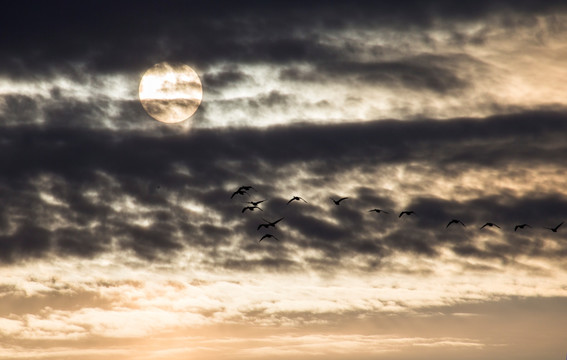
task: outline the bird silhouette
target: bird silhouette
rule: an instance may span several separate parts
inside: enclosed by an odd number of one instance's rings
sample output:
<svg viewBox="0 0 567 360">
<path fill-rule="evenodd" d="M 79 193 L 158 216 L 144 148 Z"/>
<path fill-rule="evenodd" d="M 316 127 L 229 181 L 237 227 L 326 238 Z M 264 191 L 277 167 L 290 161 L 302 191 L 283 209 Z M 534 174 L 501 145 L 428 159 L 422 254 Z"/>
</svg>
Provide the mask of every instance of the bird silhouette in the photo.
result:
<svg viewBox="0 0 567 360">
<path fill-rule="evenodd" d="M 339 204 L 340 206 L 340 202 L 342 202 L 344 200 L 348 199 L 348 197 L 344 197 L 337 200 L 332 199 L 334 198 L 330 198 L 334 203 L 334 204 L 338 206 Z"/>
<path fill-rule="evenodd" d="M 489 222 L 485 223 L 480 229 L 482 229 L 487 226 L 500 228 L 501 227 L 496 224 Z"/>
<path fill-rule="evenodd" d="M 455 223 L 456 224 L 461 224 L 464 228 L 466 225 L 460 220 L 456 219 L 452 219 L 447 225 L 446 228 L 448 228 L 451 224 Z"/>
<path fill-rule="evenodd" d="M 288 206 L 292 201 L 298 200 L 297 201 L 301 200 L 306 203 L 307 203 L 307 201 L 301 197 L 297 196 L 292 196 L 294 197 L 287 202 Z"/>
<path fill-rule="evenodd" d="M 254 206 L 256 206 L 261 203 L 267 200 L 261 200 L 259 201 L 251 201 L 245 202 L 251 204 Z"/>
<path fill-rule="evenodd" d="M 390 213 L 383 210 L 375 208 L 376 209 L 372 209 L 367 212 L 371 212 L 382 213 L 388 214 Z"/>
<path fill-rule="evenodd" d="M 284 219 L 283 217 L 273 222 L 271 222 L 263 218 L 262 219 L 267 223 L 263 224 L 260 224 L 257 228 L 258 231 L 261 227 L 269 228 L 270 227 L 274 227 L 275 229 L 276 224 L 280 221 Z"/>
<path fill-rule="evenodd" d="M 231 196 L 231 200 L 235 195 L 238 195 L 236 194 L 243 195 L 245 194 L 250 195 L 245 191 L 247 190 L 239 189 L 238 190 L 234 192 Z"/>
<path fill-rule="evenodd" d="M 251 189 L 256 190 L 254 191 L 258 191 L 252 186 L 240 186 L 238 190 L 239 191 L 243 190 L 248 191 Z"/>
<path fill-rule="evenodd" d="M 256 206 L 247 206 L 242 209 L 242 213 L 243 213 L 247 210 L 254 211 L 254 209 L 260 209 L 258 210 L 263 211 L 260 207 Z"/>
<path fill-rule="evenodd" d="M 557 232 L 558 228 L 564 223 L 564 221 L 562 222 L 555 227 L 553 228 L 544 227 L 547 229 L 551 230 L 553 232 Z"/>
<path fill-rule="evenodd" d="M 264 238 L 273 238 L 278 241 L 280 240 L 275 236 L 271 234 L 267 233 L 268 234 L 263 235 L 261 239 L 257 242 L 261 242 Z"/>
<path fill-rule="evenodd" d="M 415 215 L 415 212 L 413 211 L 403 211 L 399 214 L 399 218 L 401 218 L 404 214 L 409 216 L 410 215 Z"/>
<path fill-rule="evenodd" d="M 517 225 L 514 227 L 514 231 L 517 231 L 517 229 L 524 229 L 526 227 L 530 227 L 531 229 L 531 226 L 527 224 L 523 223 L 525 224 Z"/>
</svg>

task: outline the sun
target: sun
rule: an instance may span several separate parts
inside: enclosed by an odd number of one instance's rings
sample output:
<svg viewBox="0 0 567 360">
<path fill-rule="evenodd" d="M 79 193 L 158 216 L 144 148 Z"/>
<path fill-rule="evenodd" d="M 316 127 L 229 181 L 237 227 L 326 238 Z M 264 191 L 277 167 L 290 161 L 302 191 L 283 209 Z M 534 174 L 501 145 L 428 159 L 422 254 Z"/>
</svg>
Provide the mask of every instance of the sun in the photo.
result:
<svg viewBox="0 0 567 360">
<path fill-rule="evenodd" d="M 189 66 L 182 64 L 171 64 L 164 61 L 153 66 L 146 71 L 141 79 L 139 87 L 139 98 L 142 105 L 146 112 L 152 117 L 160 122 L 169 123 L 177 123 L 185 120 L 191 117 L 197 110 L 201 103 L 203 92 L 201 81 L 197 73 Z"/>
</svg>

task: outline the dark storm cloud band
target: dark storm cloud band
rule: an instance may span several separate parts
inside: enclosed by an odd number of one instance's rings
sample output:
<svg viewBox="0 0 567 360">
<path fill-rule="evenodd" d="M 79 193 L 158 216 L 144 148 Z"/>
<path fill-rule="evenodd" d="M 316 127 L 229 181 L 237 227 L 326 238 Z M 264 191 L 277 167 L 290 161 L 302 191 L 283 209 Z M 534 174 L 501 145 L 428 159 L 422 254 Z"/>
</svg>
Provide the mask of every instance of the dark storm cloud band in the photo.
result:
<svg viewBox="0 0 567 360">
<path fill-rule="evenodd" d="M 60 72 L 82 76 L 73 66 L 82 63 L 91 73 L 125 72 L 138 74 L 154 63 L 165 60 L 191 62 L 201 68 L 226 61 L 282 63 L 288 61 L 324 61 L 341 57 L 346 49 L 324 46 L 316 34 L 356 27 L 407 29 L 408 24 L 421 29 L 434 26 L 435 20 L 454 21 L 467 21 L 498 14 L 508 17 L 514 15 L 553 14 L 566 7 L 563 1 L 504 0 L 498 1 L 419 1 L 407 0 L 394 2 L 360 2 L 341 4 L 326 1 L 308 2 L 260 2 L 256 1 L 241 3 L 223 2 L 212 4 L 188 1 L 175 1 L 164 4 L 129 1 L 106 3 L 98 1 L 59 1 L 47 3 L 19 2 L 0 14 L 0 22 L 6 30 L 0 34 L 0 67 L 2 76 L 16 78 L 32 78 L 42 75 L 55 75 Z"/>
<path fill-rule="evenodd" d="M 422 164 L 432 172 L 461 172 L 470 169 L 497 169 L 505 165 L 520 165 L 527 168 L 543 164 L 562 170 L 567 148 L 563 140 L 567 129 L 564 113 L 533 112 L 485 119 L 455 119 L 448 121 L 388 121 L 320 126 L 308 125 L 262 129 L 198 130 L 187 136 L 173 135 L 149 136 L 145 133 L 120 133 L 104 130 L 60 129 L 13 126 L 5 128 L 0 136 L 0 190 L 4 204 L 0 213 L 2 260 L 7 261 L 56 253 L 60 255 L 93 256 L 108 250 L 112 238 L 122 249 L 131 249 L 144 259 L 163 259 L 163 255 L 181 250 L 187 246 L 200 249 L 224 265 L 246 268 L 246 260 L 222 252 L 220 248 L 235 241 L 251 252 L 264 253 L 265 261 L 255 262 L 259 266 L 294 268 L 288 249 L 272 255 L 257 247 L 257 217 L 246 217 L 230 198 L 230 183 L 247 183 L 259 186 L 270 201 L 265 207 L 266 213 L 275 214 L 287 208 L 281 231 L 295 233 L 284 241 L 320 251 L 330 261 L 338 262 L 354 254 L 374 254 L 377 260 L 398 251 L 436 256 L 440 247 L 449 247 L 462 256 L 502 259 L 520 254 L 531 256 L 565 256 L 567 251 L 551 253 L 531 236 L 510 230 L 517 221 L 531 221 L 535 227 L 553 226 L 567 215 L 567 199 L 556 193 L 534 193 L 522 198 L 509 194 L 491 195 L 462 202 L 456 202 L 420 196 L 412 199 L 409 205 L 419 216 L 401 224 L 392 220 L 377 223 L 364 214 L 379 201 L 382 206 L 395 207 L 397 201 L 380 193 L 380 184 L 362 184 L 352 198 L 356 207 L 335 207 L 331 204 L 306 204 L 297 210 L 291 208 L 277 188 L 270 185 L 272 173 L 283 167 L 301 167 L 323 179 L 338 173 L 369 174 L 385 165 Z M 481 249 L 475 243 L 476 225 L 492 219 L 506 228 L 503 244 Z M 122 196 L 129 196 L 145 208 L 142 212 L 154 223 L 145 227 L 136 224 L 137 218 L 112 207 Z M 167 198 L 172 196 L 209 207 L 221 216 L 221 223 L 211 222 L 204 214 L 192 213 Z M 472 226 L 464 233 L 442 232 L 445 223 L 456 216 Z M 189 170 L 188 175 L 174 170 L 181 164 Z M 55 198 L 46 203 L 44 192 Z M 520 240 L 525 246 L 514 246 Z M 325 180 L 317 186 L 325 188 Z M 47 230 L 56 223 L 57 229 Z"/>
</svg>

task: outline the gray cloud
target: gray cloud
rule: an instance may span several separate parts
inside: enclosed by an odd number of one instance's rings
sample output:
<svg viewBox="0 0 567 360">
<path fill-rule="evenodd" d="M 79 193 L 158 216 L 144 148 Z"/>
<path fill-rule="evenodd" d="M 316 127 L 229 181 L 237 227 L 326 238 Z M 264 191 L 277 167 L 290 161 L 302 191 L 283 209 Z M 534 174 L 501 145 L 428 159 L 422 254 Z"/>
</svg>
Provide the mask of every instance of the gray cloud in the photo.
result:
<svg viewBox="0 0 567 360">
<path fill-rule="evenodd" d="M 500 170 L 501 165 L 515 165 L 529 168 L 538 164 L 552 164 L 558 169 L 563 169 L 562 159 L 566 150 L 560 134 L 565 126 L 563 113 L 534 112 L 483 119 L 454 119 L 450 121 L 393 121 L 319 126 L 302 125 L 264 129 L 197 130 L 189 135 L 156 134 L 65 128 L 38 129 L 30 126 L 8 126 L 0 136 L 0 190 L 4 205 L 0 213 L 2 257 L 4 261 L 50 254 L 92 257 L 109 250 L 112 237 L 122 249 L 133 250 L 140 258 L 160 260 L 189 246 L 218 257 L 213 262 L 242 269 L 255 266 L 244 258 L 219 252 L 221 247 L 238 242 L 246 249 L 264 254 L 257 242 L 263 233 L 256 230 L 263 217 L 271 220 L 286 217 L 274 231 L 282 240 L 280 253 L 261 255 L 267 260 L 256 262 L 257 266 L 278 269 L 297 266 L 286 243 L 320 251 L 335 266 L 353 254 L 373 255 L 376 261 L 399 251 L 435 257 L 446 246 L 460 256 L 512 261 L 516 255 L 559 257 L 567 255 L 567 249 L 552 252 L 537 242 L 538 237 L 554 235 L 544 227 L 553 227 L 567 217 L 567 198 L 553 192 L 529 193 L 519 197 L 513 193 L 487 195 L 460 202 L 422 196 L 414 197 L 405 209 L 415 210 L 418 216 L 398 218 L 400 208 L 395 195 L 384 191 L 379 183 L 359 185 L 354 193 L 345 193 L 330 189 L 323 202 L 317 202 L 297 189 L 310 203 L 285 204 L 293 194 L 284 194 L 271 182 L 276 176 L 295 181 L 295 174 L 280 169 L 300 167 L 318 178 L 313 184 L 322 189 L 333 184 L 336 176 L 343 174 L 373 174 L 377 169 L 411 163 L 423 165 L 415 170 L 429 176 L 437 173 L 447 177 L 471 169 L 491 169 L 507 176 L 509 170 Z M 500 224 L 503 241 L 480 249 L 475 239 L 484 230 L 478 228 L 488 220 Z M 243 201 L 269 199 L 262 205 L 263 213 L 242 213 Z M 248 196 L 229 197 L 235 189 L 235 184 L 253 184 L 259 190 Z M 116 209 L 126 195 L 143 208 L 134 213 Z M 459 218 L 467 224 L 467 229 L 444 228 L 451 218 Z M 203 213 L 190 211 L 182 206 L 186 200 L 206 207 Z M 529 222 L 534 228 L 513 233 L 515 224 Z M 337 208 L 327 197 L 350 196 Z M 374 206 L 391 211 L 390 215 L 367 213 Z M 209 210 L 220 215 L 220 222 L 211 220 Z M 138 224 L 143 218 L 151 222 L 147 227 Z M 186 173 L 177 171 L 178 166 L 188 169 Z"/>
<path fill-rule="evenodd" d="M 308 4 L 282 2 L 235 4 L 228 2 L 213 5 L 200 2 L 175 2 L 168 4 L 129 2 L 103 4 L 89 1 L 78 4 L 63 0 L 52 4 L 34 4 L 34 14 L 28 13 L 28 3 L 14 5 L 4 12 L 0 20 L 8 31 L 2 36 L 1 67 L 3 76 L 15 78 L 30 78 L 42 75 L 48 76 L 61 72 L 76 76 L 82 76 L 73 66 L 83 63 L 91 72 L 102 73 L 125 72 L 136 74 L 167 57 L 171 61 L 185 61 L 190 58 L 201 68 L 231 60 L 250 62 L 264 61 L 277 62 L 337 58 L 345 50 L 331 47 L 320 42 L 315 34 L 352 28 L 378 28 L 407 29 L 407 23 L 418 29 L 434 27 L 438 19 L 446 22 L 473 20 L 498 14 L 509 20 L 514 15 L 552 14 L 564 8 L 562 1 L 498 1 L 452 2 L 443 0 L 423 2 L 408 0 L 394 3 L 378 2 L 360 2 L 347 5 L 328 2 L 317 2 Z"/>
</svg>

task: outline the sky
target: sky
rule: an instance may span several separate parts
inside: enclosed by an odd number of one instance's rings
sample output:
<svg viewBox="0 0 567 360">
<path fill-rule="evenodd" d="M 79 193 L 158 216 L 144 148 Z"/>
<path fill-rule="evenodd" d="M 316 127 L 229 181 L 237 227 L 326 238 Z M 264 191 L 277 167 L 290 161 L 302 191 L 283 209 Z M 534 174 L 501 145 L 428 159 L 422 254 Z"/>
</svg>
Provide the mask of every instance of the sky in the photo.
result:
<svg viewBox="0 0 567 360">
<path fill-rule="evenodd" d="M 391 359 L 564 359 L 567 354 L 567 226 L 550 231 L 567 218 L 567 6 L 564 1 L 500 0 L 452 1 L 287 1 L 228 2 L 158 1 L 21 1 L 5 4 L 0 19 L 0 359 L 195 359 L 248 360 Z M 137 94 L 144 71 L 161 62 L 190 65 L 202 80 L 202 105 L 190 119 L 173 125 L 156 121 L 145 112 Z M 260 210 L 241 212 L 247 201 L 261 201 Z M 282 218 L 275 228 L 259 229 L 257 225 Z M 246 194 L 231 196 L 242 185 L 254 186 Z M 330 200 L 348 196 L 338 207 Z M 295 195 L 306 200 L 286 204 Z M 467 226 L 447 223 L 459 219 Z M 389 214 L 368 211 L 378 207 Z"/>
</svg>

